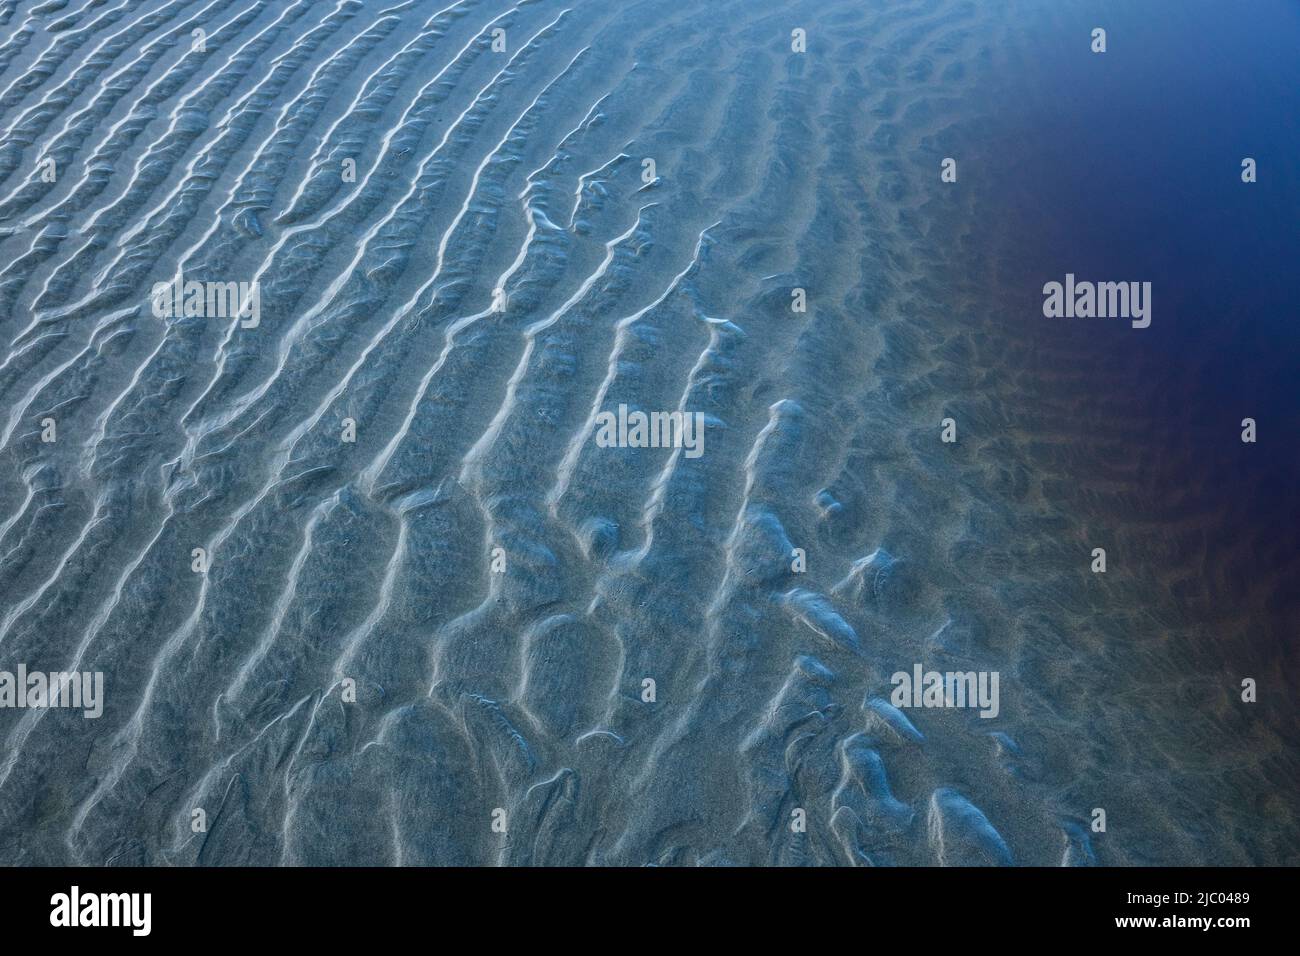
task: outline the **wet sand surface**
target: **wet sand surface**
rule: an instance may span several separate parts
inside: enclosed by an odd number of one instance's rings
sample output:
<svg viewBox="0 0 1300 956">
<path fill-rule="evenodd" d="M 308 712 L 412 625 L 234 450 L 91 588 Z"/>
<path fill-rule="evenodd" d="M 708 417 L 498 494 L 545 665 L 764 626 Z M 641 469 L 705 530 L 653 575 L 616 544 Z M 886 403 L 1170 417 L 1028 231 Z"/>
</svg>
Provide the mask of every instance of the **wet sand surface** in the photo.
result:
<svg viewBox="0 0 1300 956">
<path fill-rule="evenodd" d="M 0 669 L 103 672 L 103 716 L 56 708 L 0 709 L 0 862 L 23 864 L 1195 865 L 1300 863 L 1295 675 L 1296 509 L 1279 462 L 1241 459 L 1237 406 L 1195 420 L 1226 439 L 1176 427 L 1191 378 L 1163 376 L 1160 310 L 1150 330 L 1042 324 L 1040 286 L 1094 262 L 1025 223 L 1061 219 L 1016 126 L 1053 95 L 1031 79 L 1075 46 L 1085 70 L 1090 16 L 1075 4 L 877 3 L 279 0 L 0 0 Z M 999 710 L 893 707 L 891 675 L 924 669 L 999 674 Z M 618 408 L 702 415 L 702 451 L 599 445 L 599 415 Z M 150 290 L 176 278 L 259 284 L 257 319 L 157 313 Z M 1123 381 L 1162 384 L 1168 405 L 1133 403 Z M 1241 678 L 1258 682 L 1258 703 L 1241 701 Z M 943 158 L 957 157 L 957 182 L 941 181 Z"/>
</svg>

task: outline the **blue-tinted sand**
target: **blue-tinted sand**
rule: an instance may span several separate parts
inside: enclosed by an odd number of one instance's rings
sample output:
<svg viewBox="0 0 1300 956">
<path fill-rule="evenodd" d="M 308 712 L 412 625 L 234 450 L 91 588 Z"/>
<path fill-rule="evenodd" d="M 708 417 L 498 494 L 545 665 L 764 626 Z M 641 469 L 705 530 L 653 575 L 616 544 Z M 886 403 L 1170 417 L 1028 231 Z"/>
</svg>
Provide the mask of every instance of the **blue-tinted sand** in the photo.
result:
<svg viewBox="0 0 1300 956">
<path fill-rule="evenodd" d="M 1300 618 L 1299 13 L 1294 3 L 675 0 L 0 0 L 0 670 L 103 672 L 103 713 L 0 705 L 0 864 L 1211 865 L 1300 863 L 1296 637 Z M 1043 316 L 1043 284 L 1065 278 L 1152 283 L 1151 323 Z M 602 413 L 620 409 L 699 416 L 702 452 L 597 441 Z M 997 675 L 997 707 L 921 707 L 891 679 L 914 670 Z M 256 316 L 160 309 L 153 292 L 175 280 L 257 284 Z"/>
</svg>

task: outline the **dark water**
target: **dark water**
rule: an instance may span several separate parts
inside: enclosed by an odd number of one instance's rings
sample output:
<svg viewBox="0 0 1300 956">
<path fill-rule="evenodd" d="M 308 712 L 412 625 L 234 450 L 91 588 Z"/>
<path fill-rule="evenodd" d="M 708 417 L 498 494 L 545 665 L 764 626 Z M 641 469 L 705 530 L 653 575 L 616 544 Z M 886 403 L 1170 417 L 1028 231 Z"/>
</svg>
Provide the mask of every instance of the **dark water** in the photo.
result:
<svg viewBox="0 0 1300 956">
<path fill-rule="evenodd" d="M 1295 638 L 1300 599 L 1296 292 L 1299 14 L 1294 3 L 873 3 L 247 2 L 0 0 L 0 669 L 100 672 L 104 713 L 0 706 L 0 862 L 22 864 L 1291 864 L 1300 859 Z M 1152 283 L 1152 321 L 1044 318 L 1042 286 L 1065 278 Z M 999 676 L 997 708 L 892 706 L 894 677 L 915 668 Z M 258 320 L 154 312 L 151 290 L 176 278 L 259 284 Z M 619 408 L 701 416 L 703 449 L 602 446 L 599 416 Z M 1258 183 L 1240 181 L 1244 156 L 1258 160 Z M 1105 54 L 1088 50 L 1095 26 L 1108 30 Z"/>
<path fill-rule="evenodd" d="M 1082 523 L 1091 545 L 1110 542 L 1131 588 L 1123 603 L 1112 592 L 1093 604 L 1099 625 L 1124 603 L 1142 605 L 1146 621 L 1125 615 L 1107 643 L 1151 715 L 1169 715 L 1179 729 L 1123 747 L 1107 779 L 1165 764 L 1178 792 L 1143 801 L 1174 808 L 1202 832 L 1231 830 L 1249 849 L 1240 861 L 1294 861 L 1294 852 L 1267 832 L 1296 788 L 1296 629 L 1300 619 L 1300 407 L 1297 399 L 1300 335 L 1295 324 L 1300 183 L 1292 158 L 1300 145 L 1294 105 L 1300 70 L 1293 51 L 1300 11 L 1294 4 L 1227 4 L 1062 5 L 1048 15 L 1032 4 L 1019 6 L 1000 89 L 1002 106 L 982 131 L 988 183 L 978 212 L 1009 356 L 1002 368 L 1023 385 L 1022 421 L 1037 436 L 1032 468 L 1051 478 L 1052 498 Z M 1120 319 L 1044 319 L 1040 286 L 1069 272 L 1081 279 L 1141 279 L 1153 283 L 1153 324 L 1139 331 Z M 1267 687 L 1249 720 L 1222 695 L 1245 676 Z M 1108 50 L 1096 55 L 1080 40 L 1098 25 L 1108 29 Z M 1261 435 L 1256 445 L 1241 442 L 1243 418 L 1255 418 Z M 1241 179 L 1243 157 L 1254 157 L 1261 172 L 1253 185 Z M 1264 725 L 1279 736 L 1268 748 L 1251 743 Z M 1187 859 L 1214 863 L 1223 859 L 1202 846 Z"/>
</svg>

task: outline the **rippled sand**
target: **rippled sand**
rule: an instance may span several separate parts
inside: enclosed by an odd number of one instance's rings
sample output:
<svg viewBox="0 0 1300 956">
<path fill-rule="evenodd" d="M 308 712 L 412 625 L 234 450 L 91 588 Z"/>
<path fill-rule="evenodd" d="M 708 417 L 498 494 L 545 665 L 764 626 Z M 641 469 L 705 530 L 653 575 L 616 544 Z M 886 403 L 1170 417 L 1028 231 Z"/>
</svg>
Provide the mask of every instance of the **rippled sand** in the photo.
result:
<svg viewBox="0 0 1300 956">
<path fill-rule="evenodd" d="M 1294 736 L 1239 706 L 1235 670 L 1182 642 L 1166 572 L 1155 589 L 1088 571 L 1095 522 L 1056 493 L 1073 469 L 1067 438 L 1035 429 L 1025 406 L 1056 394 L 1027 383 L 985 295 L 975 188 L 944 192 L 938 162 L 980 129 L 979 83 L 1011 62 L 998 52 L 1008 17 L 964 2 L 307 2 L 303 0 L 0 0 L 0 668 L 104 671 L 105 713 L 95 721 L 66 710 L 0 710 L 0 862 L 28 864 L 1080 864 L 1297 862 Z M 914 666 L 1001 673 L 1001 712 L 892 709 L 889 675 Z M 179 273 L 187 279 L 260 283 L 260 322 L 153 315 L 149 289 Z M 598 447 L 597 414 L 618 408 L 704 413 L 704 450 Z M 807 53 L 790 51 L 794 28 L 808 30 Z M 959 440 L 939 441 L 949 415 Z"/>
</svg>

